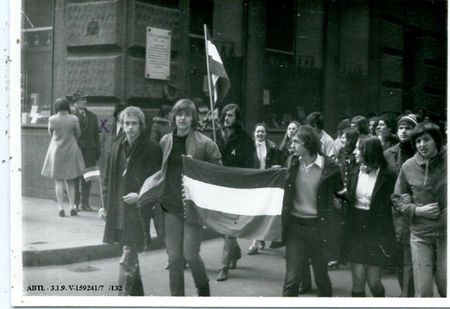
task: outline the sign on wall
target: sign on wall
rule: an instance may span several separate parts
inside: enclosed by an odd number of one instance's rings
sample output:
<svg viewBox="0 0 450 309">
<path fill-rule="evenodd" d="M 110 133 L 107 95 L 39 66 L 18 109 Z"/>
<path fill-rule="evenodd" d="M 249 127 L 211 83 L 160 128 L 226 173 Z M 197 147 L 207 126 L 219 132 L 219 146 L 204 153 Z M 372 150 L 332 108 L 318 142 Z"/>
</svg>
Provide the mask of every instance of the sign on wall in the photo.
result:
<svg viewBox="0 0 450 309">
<path fill-rule="evenodd" d="M 152 27 L 147 27 L 146 46 L 145 76 L 145 78 L 151 79 L 168 80 L 170 79 L 170 67 L 171 45 L 171 31 Z"/>
</svg>

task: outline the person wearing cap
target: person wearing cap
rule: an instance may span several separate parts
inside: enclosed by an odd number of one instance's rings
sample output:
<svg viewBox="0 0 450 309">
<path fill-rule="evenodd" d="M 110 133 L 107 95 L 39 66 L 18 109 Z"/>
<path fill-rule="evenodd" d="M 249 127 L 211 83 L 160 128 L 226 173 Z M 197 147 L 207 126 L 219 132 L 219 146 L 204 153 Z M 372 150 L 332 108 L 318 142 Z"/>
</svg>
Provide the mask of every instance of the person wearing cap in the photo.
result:
<svg viewBox="0 0 450 309">
<path fill-rule="evenodd" d="M 73 101 L 75 108 L 75 115 L 78 117 L 80 126 L 81 132 L 78 142 L 80 148 L 87 168 L 95 166 L 100 156 L 100 148 L 99 129 L 97 116 L 86 108 L 87 101 L 86 96 L 81 90 L 77 90 L 73 96 Z M 75 204 L 78 210 L 81 208 L 83 210 L 93 210 L 90 206 L 89 200 L 91 185 L 91 183 L 84 181 L 83 177 L 78 177 L 75 183 Z M 80 182 L 81 184 L 81 195 L 80 192 Z"/>
<path fill-rule="evenodd" d="M 412 268 L 411 253 L 411 249 L 409 240 L 410 234 L 410 228 L 409 217 L 403 216 L 398 212 L 394 210 L 392 214 L 395 228 L 397 241 L 401 243 L 403 254 L 403 265 L 397 270 L 398 278 L 401 289 L 401 297 L 414 297 L 414 284 Z M 400 117 L 397 126 L 397 136 L 399 140 L 399 143 L 385 150 L 384 155 L 388 164 L 389 170 L 397 176 L 403 163 L 414 155 L 414 148 L 410 140 L 412 131 L 417 124 L 417 120 L 415 114 L 408 114 Z"/>
</svg>

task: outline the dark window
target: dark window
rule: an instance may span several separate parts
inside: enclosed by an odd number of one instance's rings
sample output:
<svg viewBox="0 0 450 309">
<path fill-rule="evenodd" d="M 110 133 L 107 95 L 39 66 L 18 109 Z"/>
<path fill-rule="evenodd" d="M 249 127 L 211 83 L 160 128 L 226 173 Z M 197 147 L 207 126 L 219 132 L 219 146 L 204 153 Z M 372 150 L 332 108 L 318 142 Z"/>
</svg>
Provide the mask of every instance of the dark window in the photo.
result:
<svg viewBox="0 0 450 309">
<path fill-rule="evenodd" d="M 266 48 L 288 51 L 293 51 L 293 37 L 294 15 L 294 0 L 282 0 L 276 1 L 266 0 Z"/>
<path fill-rule="evenodd" d="M 204 30 L 203 25 L 206 24 L 211 34 L 213 18 L 213 14 L 214 2 L 213 0 L 190 0 L 190 33 L 200 35 L 204 35 Z"/>
</svg>

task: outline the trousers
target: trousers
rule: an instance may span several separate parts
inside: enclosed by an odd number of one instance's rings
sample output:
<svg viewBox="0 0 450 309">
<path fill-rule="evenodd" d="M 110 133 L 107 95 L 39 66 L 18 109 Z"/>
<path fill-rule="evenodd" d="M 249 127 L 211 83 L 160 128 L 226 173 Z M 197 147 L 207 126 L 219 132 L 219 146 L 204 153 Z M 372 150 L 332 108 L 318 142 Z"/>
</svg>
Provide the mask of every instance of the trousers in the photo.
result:
<svg viewBox="0 0 450 309">
<path fill-rule="evenodd" d="M 327 261 L 324 259 L 321 242 L 317 219 L 302 219 L 293 217 L 290 224 L 286 240 L 286 272 L 283 289 L 283 296 L 298 296 L 299 283 L 303 281 L 302 275 L 305 273 L 302 271 L 310 258 L 312 266 L 317 287 L 318 287 L 318 297 L 332 297 L 332 290 L 331 281 L 328 274 Z"/>
<path fill-rule="evenodd" d="M 207 276 L 205 266 L 200 254 L 200 249 L 202 237 L 202 227 L 195 224 L 189 224 L 182 218 L 165 211 L 164 215 L 165 239 L 169 262 L 169 281 L 170 291 L 172 296 L 185 296 L 184 273 L 185 260 L 188 264 L 197 289 L 201 289 L 209 285 L 209 280 Z"/>
<path fill-rule="evenodd" d="M 119 289 L 118 294 L 120 296 L 143 296 L 144 294 L 143 285 L 139 265 L 138 254 L 135 248 L 127 245 L 123 246 L 122 255 L 120 259 L 119 275 L 118 286 Z"/>
<path fill-rule="evenodd" d="M 416 235 L 411 232 L 411 248 L 414 282 L 416 297 L 433 297 L 433 279 L 435 279 L 440 297 L 446 297 L 447 283 L 447 234 L 436 232 L 435 234 L 426 236 L 422 235 Z"/>
</svg>

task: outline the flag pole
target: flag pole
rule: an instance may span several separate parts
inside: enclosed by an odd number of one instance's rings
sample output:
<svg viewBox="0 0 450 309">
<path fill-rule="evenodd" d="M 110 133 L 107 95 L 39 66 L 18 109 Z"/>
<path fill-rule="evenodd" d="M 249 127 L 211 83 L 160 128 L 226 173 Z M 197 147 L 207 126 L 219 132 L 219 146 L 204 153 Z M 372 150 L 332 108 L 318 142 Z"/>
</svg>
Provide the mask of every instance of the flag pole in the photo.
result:
<svg viewBox="0 0 450 309">
<path fill-rule="evenodd" d="M 210 75 L 209 59 L 208 44 L 207 31 L 207 27 L 205 23 L 204 25 L 204 29 L 205 45 L 205 49 L 207 68 L 207 74 L 208 86 L 210 103 L 211 113 L 212 124 L 213 136 L 214 142 L 216 142 L 215 118 L 214 115 L 214 107 L 212 93 L 212 89 Z"/>
<path fill-rule="evenodd" d="M 101 179 L 101 175 L 98 179 L 99 180 L 100 192 L 101 205 L 103 209 L 105 209 L 103 195 L 103 188 Z"/>
</svg>

